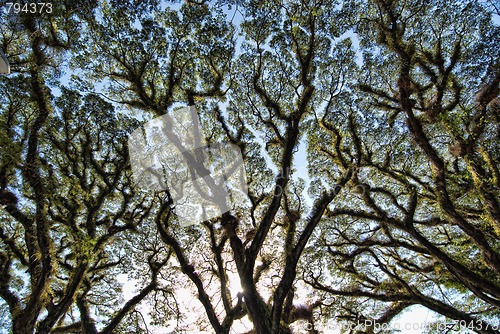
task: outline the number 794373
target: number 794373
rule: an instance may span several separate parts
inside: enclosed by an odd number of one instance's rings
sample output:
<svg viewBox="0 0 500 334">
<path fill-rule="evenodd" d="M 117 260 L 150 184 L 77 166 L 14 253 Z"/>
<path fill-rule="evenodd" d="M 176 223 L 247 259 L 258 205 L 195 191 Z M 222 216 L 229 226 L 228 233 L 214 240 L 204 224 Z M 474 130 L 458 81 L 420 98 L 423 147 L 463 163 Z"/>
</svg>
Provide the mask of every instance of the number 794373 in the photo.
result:
<svg viewBox="0 0 500 334">
<path fill-rule="evenodd" d="M 33 14 L 38 13 L 52 13 L 53 8 L 52 7 L 52 3 L 39 2 L 25 3 L 23 4 L 14 2 L 6 3 L 6 10 L 7 14 L 12 13 L 29 13 Z"/>
</svg>

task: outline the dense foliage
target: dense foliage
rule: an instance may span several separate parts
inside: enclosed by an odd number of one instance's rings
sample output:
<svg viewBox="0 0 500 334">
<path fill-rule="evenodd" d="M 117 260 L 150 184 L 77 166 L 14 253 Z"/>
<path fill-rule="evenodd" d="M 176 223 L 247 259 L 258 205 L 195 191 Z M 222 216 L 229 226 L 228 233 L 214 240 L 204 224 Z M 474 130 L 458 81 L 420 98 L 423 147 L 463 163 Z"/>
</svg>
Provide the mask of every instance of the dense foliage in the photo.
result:
<svg viewBox="0 0 500 334">
<path fill-rule="evenodd" d="M 395 333 L 394 319 L 418 304 L 437 315 L 423 333 L 442 333 L 442 323 L 456 322 L 474 333 L 499 333 L 500 299 L 500 43 L 499 6 L 493 1 L 350 0 L 334 2 L 319 0 L 113 1 L 65 1 L 54 3 L 52 11 L 7 13 L 6 1 L 2 1 L 0 44 L 10 63 L 12 73 L 0 78 L 0 333 L 321 333 L 341 323 L 345 333 Z M 186 227 L 178 220 L 171 192 L 138 188 L 132 174 L 126 138 L 146 121 L 189 105 L 195 105 L 208 143 L 228 142 L 241 149 L 247 176 L 248 206 L 231 210 L 214 219 Z"/>
</svg>

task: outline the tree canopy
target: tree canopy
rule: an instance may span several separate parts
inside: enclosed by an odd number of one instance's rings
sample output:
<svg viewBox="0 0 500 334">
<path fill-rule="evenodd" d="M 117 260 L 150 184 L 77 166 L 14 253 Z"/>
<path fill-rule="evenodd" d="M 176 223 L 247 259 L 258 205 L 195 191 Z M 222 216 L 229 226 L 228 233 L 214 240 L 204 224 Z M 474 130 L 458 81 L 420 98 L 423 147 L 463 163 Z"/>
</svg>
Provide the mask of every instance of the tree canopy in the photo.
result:
<svg viewBox="0 0 500 334">
<path fill-rule="evenodd" d="M 500 9 L 495 1 L 348 0 L 344 1 L 303 0 L 61 1 L 35 11 L 1 1 L 0 46 L 9 59 L 11 74 L 0 76 L 0 333 L 250 333 L 267 334 L 322 333 L 338 325 L 343 333 L 397 333 L 394 320 L 416 305 L 436 314 L 422 333 L 442 333 L 452 325 L 477 333 L 499 333 L 500 303 Z M 171 189 L 140 188 L 132 172 L 128 139 L 131 133 L 149 120 L 176 113 L 182 107 L 195 106 L 207 144 L 230 143 L 242 152 L 249 202 L 202 223 L 182 224 Z M 204 176 L 204 171 L 191 167 L 192 177 Z"/>
</svg>

